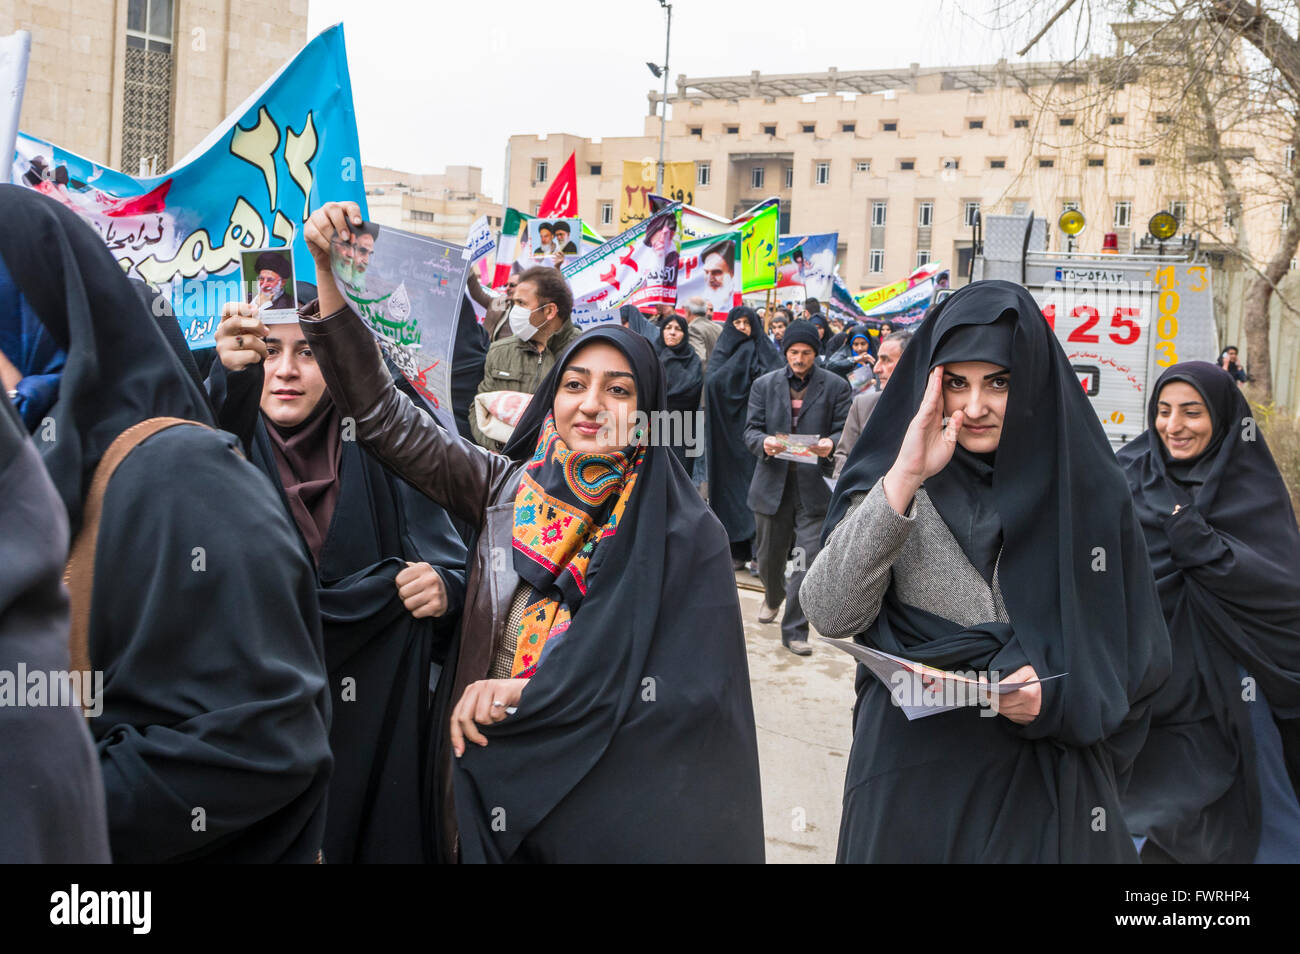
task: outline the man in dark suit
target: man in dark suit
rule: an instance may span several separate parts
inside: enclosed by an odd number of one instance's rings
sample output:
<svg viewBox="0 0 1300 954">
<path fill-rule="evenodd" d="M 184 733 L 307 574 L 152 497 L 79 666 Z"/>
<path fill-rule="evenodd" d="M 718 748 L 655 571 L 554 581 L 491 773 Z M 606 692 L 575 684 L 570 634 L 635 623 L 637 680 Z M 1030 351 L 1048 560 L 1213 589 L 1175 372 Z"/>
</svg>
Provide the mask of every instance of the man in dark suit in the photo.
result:
<svg viewBox="0 0 1300 954">
<path fill-rule="evenodd" d="M 851 402 L 851 389 L 845 380 L 815 364 L 820 340 L 815 325 L 801 319 L 789 324 L 781 342 L 787 366 L 757 378 L 751 390 L 745 433 L 746 446 L 759 458 L 748 494 L 748 504 L 755 513 L 757 528 L 755 540 L 759 570 L 765 589 L 765 606 L 758 620 L 766 624 L 774 621 L 784 598 L 786 607 L 782 623 L 782 643 L 796 655 L 809 655 L 808 623 L 799 603 L 799 585 L 820 548 L 821 529 L 831 497 L 826 479 L 831 473 L 831 457 L 843 429 Z M 816 435 L 821 439 L 810 446 L 809 462 L 798 462 L 776 457 L 787 447 L 776 435 Z M 788 583 L 785 579 L 785 567 L 793 547 L 794 571 Z"/>
</svg>

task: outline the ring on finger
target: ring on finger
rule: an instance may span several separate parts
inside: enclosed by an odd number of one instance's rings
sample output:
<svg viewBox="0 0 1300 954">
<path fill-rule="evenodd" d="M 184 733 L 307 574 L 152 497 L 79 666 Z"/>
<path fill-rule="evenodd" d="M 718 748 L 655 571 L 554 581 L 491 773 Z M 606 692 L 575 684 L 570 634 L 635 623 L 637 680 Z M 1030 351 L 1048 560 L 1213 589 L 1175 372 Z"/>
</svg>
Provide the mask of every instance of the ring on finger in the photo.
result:
<svg viewBox="0 0 1300 954">
<path fill-rule="evenodd" d="M 243 350 L 243 339 L 242 335 L 240 336 L 236 336 L 236 343 L 237 349 Z"/>
</svg>

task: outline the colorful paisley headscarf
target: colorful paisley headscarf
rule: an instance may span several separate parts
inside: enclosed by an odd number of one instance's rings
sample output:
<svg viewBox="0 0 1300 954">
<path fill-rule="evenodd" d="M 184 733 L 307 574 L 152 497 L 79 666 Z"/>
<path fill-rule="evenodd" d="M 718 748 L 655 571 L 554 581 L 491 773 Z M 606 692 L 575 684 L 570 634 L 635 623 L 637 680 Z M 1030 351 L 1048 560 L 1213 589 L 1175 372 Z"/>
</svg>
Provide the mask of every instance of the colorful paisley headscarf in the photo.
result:
<svg viewBox="0 0 1300 954">
<path fill-rule="evenodd" d="M 638 468 L 646 455 L 643 447 L 629 453 L 579 453 L 568 448 L 557 433 L 552 413 L 547 414 L 532 458 L 525 465 L 515 503 L 513 530 L 513 563 L 520 577 L 533 588 L 516 637 L 516 652 L 511 668 L 512 678 L 527 678 L 534 674 L 547 644 L 558 644 L 587 590 L 586 574 L 597 543 L 615 533 L 636 484 Z"/>
</svg>

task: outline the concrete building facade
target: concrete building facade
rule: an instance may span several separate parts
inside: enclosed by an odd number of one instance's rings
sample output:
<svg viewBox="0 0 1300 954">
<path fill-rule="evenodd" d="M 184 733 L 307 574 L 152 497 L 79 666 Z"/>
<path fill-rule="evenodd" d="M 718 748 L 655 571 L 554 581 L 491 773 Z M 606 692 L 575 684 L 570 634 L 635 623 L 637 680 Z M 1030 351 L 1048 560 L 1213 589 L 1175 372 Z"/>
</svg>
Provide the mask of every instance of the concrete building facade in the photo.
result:
<svg viewBox="0 0 1300 954">
<path fill-rule="evenodd" d="M 379 167 L 363 166 L 363 172 L 370 217 L 375 222 L 449 242 L 465 244 L 471 224 L 480 216 L 487 215 L 493 228 L 500 228 L 503 206 L 482 192 L 482 168 L 471 166 L 449 166 L 442 174 L 417 174 Z"/>
<path fill-rule="evenodd" d="M 839 271 L 851 288 L 868 289 L 894 280 L 934 258 L 967 271 L 975 214 L 1032 211 L 1052 221 L 1052 248 L 1066 247 L 1055 220 L 1069 206 L 1083 210 L 1089 224 L 1074 248 L 1099 252 L 1105 232 L 1116 232 L 1121 252 L 1142 240 L 1151 215 L 1170 210 L 1191 229 L 1222 215 L 1222 205 L 1165 146 L 1169 117 L 1139 83 L 1127 86 L 1101 113 L 1046 102 L 1049 88 L 1062 103 L 1078 100 L 1105 63 L 1097 60 L 1067 68 L 1055 63 L 889 70 L 698 78 L 678 77 L 676 94 L 670 94 L 664 157 L 667 162 L 690 161 L 697 167 L 692 205 L 728 216 L 768 196 L 780 197 L 783 233 L 839 232 Z M 579 214 L 603 234 L 616 232 L 623 162 L 656 162 L 659 145 L 658 92 L 652 93 L 643 136 L 598 140 L 563 134 L 514 136 L 509 140 L 507 183 L 509 205 L 532 212 L 570 151 L 577 154 Z M 1278 217 L 1281 207 L 1253 209 L 1249 214 Z"/>
<path fill-rule="evenodd" d="M 246 98 L 306 44 L 308 0 L 12 0 L 0 6 L 0 35 L 23 29 L 32 32 L 32 48 L 19 128 L 98 162 L 133 174 L 145 167 L 161 173 L 197 144 Z"/>
</svg>

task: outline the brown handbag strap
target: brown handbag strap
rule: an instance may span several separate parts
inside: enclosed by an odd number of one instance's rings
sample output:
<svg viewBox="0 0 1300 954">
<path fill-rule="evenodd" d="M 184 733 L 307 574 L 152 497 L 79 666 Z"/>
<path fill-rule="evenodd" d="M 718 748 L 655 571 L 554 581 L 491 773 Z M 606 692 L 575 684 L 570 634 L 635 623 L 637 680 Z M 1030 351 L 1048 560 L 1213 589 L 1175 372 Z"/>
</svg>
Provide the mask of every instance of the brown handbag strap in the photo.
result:
<svg viewBox="0 0 1300 954">
<path fill-rule="evenodd" d="M 98 463 L 84 504 L 82 525 L 73 543 L 64 576 L 70 599 L 70 665 L 73 672 L 90 672 L 88 639 L 97 541 L 103 502 L 109 481 L 117 468 L 135 447 L 158 432 L 179 425 L 207 426 L 199 422 L 173 417 L 156 417 L 139 422 L 117 436 Z"/>
</svg>

